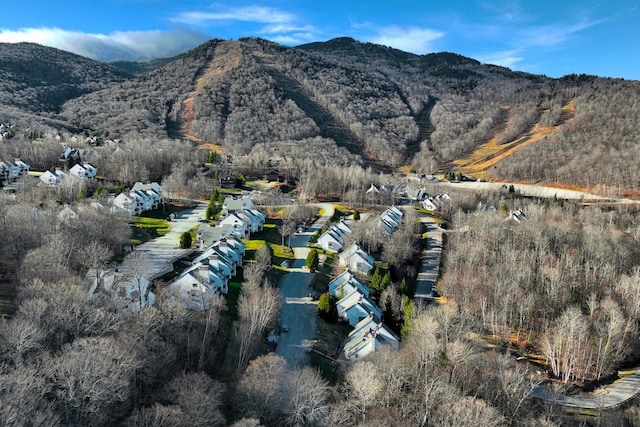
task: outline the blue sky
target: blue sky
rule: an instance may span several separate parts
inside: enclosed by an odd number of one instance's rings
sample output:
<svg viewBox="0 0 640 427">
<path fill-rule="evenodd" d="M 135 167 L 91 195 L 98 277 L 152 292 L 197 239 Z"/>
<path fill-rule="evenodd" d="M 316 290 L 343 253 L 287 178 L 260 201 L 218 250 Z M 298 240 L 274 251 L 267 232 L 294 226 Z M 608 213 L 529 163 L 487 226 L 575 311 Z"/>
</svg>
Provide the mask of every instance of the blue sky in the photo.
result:
<svg viewBox="0 0 640 427">
<path fill-rule="evenodd" d="M 56 47 L 100 60 L 129 59 L 140 60 L 171 56 L 194 47 L 211 38 L 236 39 L 243 37 L 260 37 L 290 46 L 348 35 L 360 41 L 379 43 L 417 54 L 447 51 L 517 70 L 556 77 L 571 73 L 583 73 L 640 80 L 640 8 L 635 0 L 448 0 L 298 0 L 248 1 L 240 0 L 223 2 L 194 0 L 34 0 L 10 1 L 3 3 L 0 21 L 0 42 L 28 41 Z"/>
</svg>

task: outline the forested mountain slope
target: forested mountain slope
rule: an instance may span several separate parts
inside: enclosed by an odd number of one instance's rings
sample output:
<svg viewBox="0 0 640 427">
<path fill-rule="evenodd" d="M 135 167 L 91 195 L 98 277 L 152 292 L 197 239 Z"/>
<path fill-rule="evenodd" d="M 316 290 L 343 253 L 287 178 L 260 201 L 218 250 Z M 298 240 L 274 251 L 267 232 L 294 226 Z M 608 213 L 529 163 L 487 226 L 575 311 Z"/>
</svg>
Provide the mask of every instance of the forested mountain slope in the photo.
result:
<svg viewBox="0 0 640 427">
<path fill-rule="evenodd" d="M 501 105 L 508 103 L 523 111 L 537 111 L 541 99 L 540 88 L 548 79 L 481 64 L 476 61 L 449 53 L 419 56 L 377 45 L 360 43 L 351 39 L 344 38 L 289 49 L 260 39 L 245 39 L 238 41 L 211 41 L 163 67 L 112 88 L 67 102 L 62 113 L 77 126 L 124 136 L 137 132 L 150 132 L 159 136 L 186 136 L 192 139 L 223 145 L 229 152 L 243 154 L 253 152 L 265 157 L 277 157 L 286 151 L 291 157 L 328 156 L 353 162 L 353 156 L 393 166 L 413 161 L 428 168 L 453 159 L 494 128 L 501 116 Z"/>
<path fill-rule="evenodd" d="M 21 120 L 36 114 L 49 116 L 57 111 L 65 101 L 124 81 L 129 78 L 129 74 L 103 63 L 57 49 L 30 43 L 0 43 L 0 120 Z"/>
<path fill-rule="evenodd" d="M 55 111 L 67 100 L 123 81 L 131 77 L 128 73 L 103 63 L 61 50 L 30 43 L 0 43 L 0 102 L 5 105 L 13 105 L 32 111 Z"/>
<path fill-rule="evenodd" d="M 53 49 L 30 44 L 0 45 L 0 53 L 10 60 L 0 62 L 5 72 L 0 81 L 3 118 L 45 116 L 88 133 L 131 140 L 139 138 L 183 138 L 222 145 L 229 154 L 250 155 L 255 164 L 268 164 L 269 160 L 289 164 L 308 159 L 318 164 L 376 164 L 387 169 L 410 163 L 418 172 L 427 173 L 456 168 L 455 160 L 466 157 L 480 145 L 495 138 L 495 144 L 509 144 L 529 135 L 536 126 L 545 128 L 546 136 L 509 153 L 485 172 L 489 178 L 574 185 L 601 192 L 634 193 L 638 188 L 638 171 L 633 160 L 638 158 L 638 108 L 640 83 L 578 74 L 558 79 L 507 70 L 452 53 L 416 55 L 375 44 L 358 42 L 347 37 L 290 48 L 260 39 L 212 40 L 160 67 L 162 61 L 144 65 L 128 64 L 129 69 L 152 70 L 134 77 L 105 65 Z M 576 109 L 570 122 L 563 114 L 569 104 Z M 606 157 L 606 165 L 594 169 Z"/>
</svg>

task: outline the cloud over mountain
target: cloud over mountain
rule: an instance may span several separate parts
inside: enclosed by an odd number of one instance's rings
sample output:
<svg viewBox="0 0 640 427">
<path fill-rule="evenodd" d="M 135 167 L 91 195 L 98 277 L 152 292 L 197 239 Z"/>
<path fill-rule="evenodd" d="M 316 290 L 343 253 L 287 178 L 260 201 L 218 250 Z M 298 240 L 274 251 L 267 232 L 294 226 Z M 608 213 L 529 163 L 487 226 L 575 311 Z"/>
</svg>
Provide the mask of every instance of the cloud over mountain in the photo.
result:
<svg viewBox="0 0 640 427">
<path fill-rule="evenodd" d="M 71 31 L 58 28 L 43 27 L 41 28 L 26 28 L 15 30 L 0 29 L 0 42 L 30 42 L 57 48 L 101 61 L 125 60 L 145 60 L 176 55 L 194 47 L 209 39 L 210 35 L 204 32 L 176 26 L 169 31 L 154 30 L 148 31 L 116 31 L 106 34 Z"/>
</svg>

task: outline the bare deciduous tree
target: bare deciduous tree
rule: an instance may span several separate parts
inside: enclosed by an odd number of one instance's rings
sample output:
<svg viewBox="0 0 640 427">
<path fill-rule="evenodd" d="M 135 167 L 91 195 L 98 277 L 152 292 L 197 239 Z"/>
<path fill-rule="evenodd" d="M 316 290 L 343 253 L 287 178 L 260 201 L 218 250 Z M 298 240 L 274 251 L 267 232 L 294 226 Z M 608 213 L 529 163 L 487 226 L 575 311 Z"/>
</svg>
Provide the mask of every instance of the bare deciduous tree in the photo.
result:
<svg viewBox="0 0 640 427">
<path fill-rule="evenodd" d="M 285 402 L 284 412 L 286 417 L 287 424 L 296 426 L 303 425 L 315 425 L 320 423 L 325 418 L 328 411 L 329 393 L 329 388 L 326 382 L 315 369 L 309 367 L 305 367 L 298 371 L 289 372 L 286 379 L 287 393 L 288 398 Z"/>
<path fill-rule="evenodd" d="M 236 373 L 241 373 L 247 365 L 255 350 L 255 346 L 261 338 L 263 333 L 269 326 L 273 326 L 278 314 L 280 305 L 280 295 L 279 291 L 267 284 L 263 286 L 257 287 L 242 288 L 238 302 L 239 321 L 236 327 L 236 334 L 239 344 L 239 348 L 238 359 L 236 367 Z"/>
<path fill-rule="evenodd" d="M 180 407 L 183 415 L 181 421 L 182 425 L 222 426 L 226 425 L 226 421 L 221 411 L 221 407 L 223 403 L 224 386 L 211 378 L 203 372 L 180 374 L 167 385 L 166 393 L 171 402 Z"/>
<path fill-rule="evenodd" d="M 103 425 L 114 422 L 127 412 L 125 403 L 131 398 L 133 373 L 139 363 L 128 349 L 123 347 L 113 338 L 81 338 L 64 348 L 60 355 L 50 360 L 45 367 L 44 373 L 51 383 L 56 402 L 66 424 Z"/>
<path fill-rule="evenodd" d="M 357 363 L 346 373 L 344 384 L 346 397 L 354 406 L 361 417 L 362 422 L 366 421 L 367 410 L 375 404 L 381 396 L 384 390 L 382 382 L 378 374 L 378 367 L 370 361 L 364 360 Z"/>
<path fill-rule="evenodd" d="M 271 353 L 264 356 L 258 357 L 249 364 L 238 385 L 235 397 L 235 410 L 244 416 L 261 419 L 268 423 L 276 422 L 281 417 L 282 411 L 288 396 L 285 392 L 285 386 L 284 382 L 287 375 L 286 361 L 278 355 Z"/>
</svg>

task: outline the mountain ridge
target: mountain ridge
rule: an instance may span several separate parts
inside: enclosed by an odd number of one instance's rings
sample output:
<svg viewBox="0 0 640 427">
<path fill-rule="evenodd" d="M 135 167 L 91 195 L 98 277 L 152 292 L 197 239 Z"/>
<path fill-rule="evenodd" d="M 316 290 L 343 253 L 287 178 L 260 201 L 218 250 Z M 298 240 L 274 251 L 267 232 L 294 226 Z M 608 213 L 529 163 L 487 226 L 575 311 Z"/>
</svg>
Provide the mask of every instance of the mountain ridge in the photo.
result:
<svg viewBox="0 0 640 427">
<path fill-rule="evenodd" d="M 523 168 L 504 158 L 489 172 L 495 176 L 533 180 L 586 179 L 584 172 L 577 172 L 572 152 L 580 158 L 591 158 L 576 141 L 587 140 L 604 150 L 612 144 L 611 135 L 619 131 L 623 147 L 613 160 L 624 166 L 625 150 L 634 150 L 638 143 L 632 118 L 639 82 L 571 74 L 560 79 L 510 70 L 449 52 L 418 55 L 345 37 L 288 48 L 262 39 L 249 38 L 237 40 L 211 40 L 147 72 L 135 76 L 74 59 L 84 67 L 102 69 L 94 89 L 87 80 L 80 97 L 70 91 L 54 108 L 36 102 L 28 108 L 18 103 L 4 105 L 66 123 L 89 134 L 134 139 L 138 137 L 175 138 L 219 145 L 231 154 L 250 156 L 258 163 L 312 161 L 322 164 L 350 164 L 375 165 L 389 169 L 408 164 L 418 171 L 430 172 L 455 167 L 454 162 L 494 136 L 504 145 L 522 136 L 535 123 L 556 127 L 558 131 L 513 156 L 521 164 L 542 149 L 548 154 L 542 168 Z M 561 107 L 575 100 L 576 120 L 570 124 L 560 123 Z M 611 105 L 602 93 L 616 94 L 618 105 Z M 571 168 L 560 176 L 549 172 L 549 168 Z M 603 131 L 620 119 L 626 121 L 607 134 Z M 18 86 L 19 82 L 4 80 L 4 87 Z M 64 87 L 65 75 L 54 88 Z M 510 112 L 505 122 L 505 107 Z"/>
</svg>

